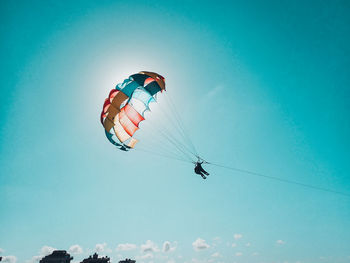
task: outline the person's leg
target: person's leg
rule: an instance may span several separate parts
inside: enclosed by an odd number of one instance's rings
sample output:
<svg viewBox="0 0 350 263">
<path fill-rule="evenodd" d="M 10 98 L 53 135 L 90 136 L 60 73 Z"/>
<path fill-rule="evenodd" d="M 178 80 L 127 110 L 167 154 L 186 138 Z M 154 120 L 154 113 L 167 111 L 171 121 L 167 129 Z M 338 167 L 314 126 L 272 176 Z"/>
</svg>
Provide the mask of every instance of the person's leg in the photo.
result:
<svg viewBox="0 0 350 263">
<path fill-rule="evenodd" d="M 201 171 L 200 173 L 201 177 L 204 179 L 206 179 L 206 177 Z"/>
<path fill-rule="evenodd" d="M 207 173 L 203 168 L 201 168 L 201 172 L 205 174 L 205 175 L 209 175 L 208 171 Z"/>
</svg>

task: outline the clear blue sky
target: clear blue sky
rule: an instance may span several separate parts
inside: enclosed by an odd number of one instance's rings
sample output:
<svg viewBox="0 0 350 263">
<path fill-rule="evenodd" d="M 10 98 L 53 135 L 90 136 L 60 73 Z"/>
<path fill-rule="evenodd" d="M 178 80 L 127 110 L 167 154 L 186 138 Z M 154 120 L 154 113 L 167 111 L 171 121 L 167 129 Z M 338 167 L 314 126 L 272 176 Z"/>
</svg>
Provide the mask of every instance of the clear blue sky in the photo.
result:
<svg viewBox="0 0 350 263">
<path fill-rule="evenodd" d="M 138 262 L 157 263 L 207 262 L 242 263 L 275 262 L 341 263 L 350 261 L 350 198 L 241 174 L 213 166 L 206 166 L 211 174 L 206 181 L 194 175 L 192 165 L 136 151 L 125 153 L 116 150 L 106 139 L 99 118 L 101 106 L 110 89 L 124 78 L 141 70 L 158 72 L 165 77 L 167 86 L 198 149 L 208 160 L 265 174 L 349 193 L 350 189 L 350 105 L 349 101 L 350 71 L 350 1 L 40 1 L 4 1 L 0 3 L 0 122 L 0 252 L 7 262 L 20 262 L 33 261 L 51 247 L 65 250 L 76 244 L 74 258 L 78 261 L 96 249 L 112 257 L 114 263 L 121 257 L 137 258 Z M 164 241 L 170 241 L 170 251 L 162 252 Z M 133 250 L 123 251 L 128 246 L 116 246 L 128 243 Z"/>
</svg>

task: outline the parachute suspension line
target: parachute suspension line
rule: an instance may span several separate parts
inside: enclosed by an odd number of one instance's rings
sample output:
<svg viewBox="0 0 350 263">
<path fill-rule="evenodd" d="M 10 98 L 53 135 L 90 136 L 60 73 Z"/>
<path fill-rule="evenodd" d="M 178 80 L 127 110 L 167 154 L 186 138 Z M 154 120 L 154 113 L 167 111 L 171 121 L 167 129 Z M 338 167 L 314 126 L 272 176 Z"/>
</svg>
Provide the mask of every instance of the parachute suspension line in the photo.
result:
<svg viewBox="0 0 350 263">
<path fill-rule="evenodd" d="M 265 178 L 281 182 L 300 186 L 312 189 L 336 194 L 345 196 L 350 197 L 350 194 L 345 193 L 329 189 L 311 185 L 290 180 L 272 176 L 259 173 L 243 169 L 232 167 L 214 163 L 208 162 L 205 163 L 209 164 L 227 169 L 251 175 Z"/>
<path fill-rule="evenodd" d="M 179 158 L 186 159 L 183 153 L 181 152 L 176 148 L 171 146 L 172 145 L 168 143 L 164 144 L 158 143 L 153 144 L 156 145 L 157 145 L 157 149 L 163 149 L 163 153 L 174 156 L 177 158 Z M 161 153 L 160 151 L 159 153 Z"/>
<path fill-rule="evenodd" d="M 149 153 L 155 155 L 167 158 L 176 160 L 184 162 L 191 163 L 191 161 L 180 158 L 178 158 L 168 155 L 161 154 L 156 152 L 143 149 L 139 147 L 140 148 L 135 148 L 135 150 Z"/>
<path fill-rule="evenodd" d="M 150 125 L 149 127 L 155 131 L 155 133 L 159 133 L 165 139 L 170 143 L 180 152 L 181 152 L 181 155 L 185 155 L 189 160 L 193 161 L 193 158 L 188 154 L 192 152 L 180 141 L 175 137 L 172 134 L 165 126 L 162 128 L 158 127 L 158 125 Z M 149 124 L 153 124 L 153 120 L 150 118 L 148 121 Z M 161 109 L 160 112 L 162 112 Z"/>
<path fill-rule="evenodd" d="M 192 157 L 186 152 L 186 147 L 178 141 L 167 134 L 160 130 L 159 131 L 164 137 L 168 139 L 168 141 L 172 143 L 175 147 L 185 155 L 189 158 L 188 159 L 192 161 Z M 182 150 L 181 148 L 182 146 Z"/>
<path fill-rule="evenodd" d="M 158 156 L 159 155 L 162 155 L 167 156 L 172 158 L 181 159 L 185 160 L 183 156 L 179 154 L 172 151 L 168 151 L 170 150 L 165 148 L 160 144 L 157 144 L 153 142 L 149 142 L 151 146 L 156 146 L 151 148 L 154 148 L 156 147 Z M 147 147 L 147 145 L 141 146 L 142 145 L 138 145 L 138 147 L 133 149 L 143 149 L 145 151 L 150 151 L 149 148 L 151 147 Z"/>
<path fill-rule="evenodd" d="M 163 138 L 167 140 L 170 143 L 181 153 L 182 157 L 185 157 L 192 162 L 192 158 L 191 157 L 186 151 L 183 144 L 175 139 L 175 140 L 163 131 L 156 125 L 150 125 L 149 127 L 154 130 L 156 131 L 154 132 L 161 134 Z M 153 121 L 152 120 L 148 120 L 149 123 L 152 124 Z"/>
<path fill-rule="evenodd" d="M 186 145 L 184 144 L 177 138 L 172 134 L 171 133 L 168 129 L 169 128 L 164 128 L 165 132 L 166 131 L 168 132 L 163 135 L 167 136 L 177 143 L 178 145 L 182 146 L 182 148 L 185 152 L 187 151 L 189 153 L 194 155 L 195 156 L 196 156 L 192 151 L 188 149 Z"/>
<path fill-rule="evenodd" d="M 184 159 L 183 154 L 184 153 L 175 151 L 171 148 L 169 150 L 169 145 L 168 148 L 162 142 L 161 144 L 159 140 L 156 141 L 151 135 L 150 137 L 152 138 L 148 138 L 146 143 L 143 141 L 145 143 L 144 146 L 148 146 L 146 145 L 149 144 L 155 146 L 156 146 L 158 154 L 163 154 L 171 156 L 177 158 Z M 141 145 L 138 146 L 138 147 L 139 148 Z M 177 150 L 176 147 L 175 150 Z"/>
<path fill-rule="evenodd" d="M 197 156 L 198 158 L 198 153 L 195 146 L 190 137 L 189 133 L 187 131 L 185 126 L 177 109 L 173 101 L 169 96 L 168 101 L 169 101 L 171 106 L 174 110 L 175 114 L 176 117 L 177 115 L 177 120 L 179 124 L 182 129 L 184 136 L 186 136 L 189 142 Z"/>
<path fill-rule="evenodd" d="M 186 137 L 184 136 L 183 131 L 179 127 L 179 123 L 174 122 L 173 118 L 174 119 L 177 120 L 177 118 L 175 114 L 174 113 L 172 118 L 166 111 L 162 111 L 162 113 L 165 117 L 166 118 L 171 120 L 171 123 L 177 132 L 180 136 L 180 139 L 182 136 L 182 140 L 188 145 L 183 144 L 184 148 L 186 148 L 187 151 L 195 156 L 197 155 L 194 151 L 188 148 L 187 145 L 191 146 L 191 145 L 188 141 Z M 177 141 L 179 141 L 178 139 Z"/>
<path fill-rule="evenodd" d="M 163 156 L 170 159 L 178 160 L 186 162 L 190 162 L 190 161 L 180 156 L 181 157 L 170 155 L 172 154 L 162 153 L 157 150 L 159 149 L 155 150 L 151 150 L 147 148 L 141 147 L 137 147 L 139 148 L 135 148 L 135 150 L 149 153 L 154 155 Z"/>
<path fill-rule="evenodd" d="M 196 157 L 199 157 L 198 153 L 187 131 L 186 130 L 184 123 L 183 123 L 179 113 L 178 112 L 175 105 L 170 96 L 166 96 L 166 100 L 168 101 L 170 106 L 174 112 L 175 119 L 176 119 L 182 131 L 183 135 L 183 136 L 187 138 L 187 140 L 191 146 L 196 155 Z"/>
<path fill-rule="evenodd" d="M 171 117 L 167 111 L 166 108 L 160 111 L 163 116 L 165 119 L 170 121 L 170 123 L 174 128 L 180 135 L 187 144 L 186 146 L 184 143 L 183 143 L 177 138 L 166 128 L 163 128 L 168 131 L 169 136 L 179 144 L 181 144 L 185 150 L 197 157 L 197 154 L 193 152 L 195 151 L 189 149 L 187 146 L 187 145 L 191 145 L 186 139 L 183 134 L 181 128 L 178 127 L 180 126 L 178 123 L 174 122 L 174 116 L 176 121 L 177 119 L 177 117 L 173 113 Z M 165 97 L 167 97 L 166 94 Z"/>
</svg>

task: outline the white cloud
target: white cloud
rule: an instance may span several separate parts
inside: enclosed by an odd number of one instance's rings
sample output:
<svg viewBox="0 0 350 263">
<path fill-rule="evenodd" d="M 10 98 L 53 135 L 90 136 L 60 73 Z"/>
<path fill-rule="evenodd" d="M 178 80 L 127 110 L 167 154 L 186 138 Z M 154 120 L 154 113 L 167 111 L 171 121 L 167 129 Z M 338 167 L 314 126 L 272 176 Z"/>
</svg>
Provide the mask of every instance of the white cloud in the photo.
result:
<svg viewBox="0 0 350 263">
<path fill-rule="evenodd" d="M 105 243 L 101 243 L 103 244 L 96 244 L 95 247 L 96 252 L 100 252 L 99 253 L 103 252 L 107 244 Z"/>
<path fill-rule="evenodd" d="M 238 245 L 236 243 L 231 243 L 233 244 L 230 246 L 235 247 Z"/>
<path fill-rule="evenodd" d="M 279 245 L 282 245 L 286 243 L 286 242 L 282 240 L 278 240 L 275 242 Z"/>
<path fill-rule="evenodd" d="M 107 247 L 107 243 L 105 241 L 104 243 L 98 244 L 96 244 L 95 249 L 96 252 L 101 253 L 103 252 L 110 253 L 113 251 L 111 249 Z"/>
<path fill-rule="evenodd" d="M 0 254 L 4 253 L 5 250 L 1 248 L 0 249 Z"/>
<path fill-rule="evenodd" d="M 165 252 L 171 252 L 175 250 L 176 250 L 176 243 L 175 241 L 173 247 L 171 243 L 172 242 L 166 241 L 163 244 L 162 251 Z"/>
<path fill-rule="evenodd" d="M 212 254 L 211 257 L 215 257 L 216 258 L 221 256 L 219 252 L 216 252 Z"/>
<path fill-rule="evenodd" d="M 40 251 L 40 255 L 43 257 L 49 255 L 55 250 L 57 249 L 49 246 L 46 246 L 46 245 L 42 247 Z"/>
<path fill-rule="evenodd" d="M 221 244 L 222 243 L 222 239 L 219 237 L 214 237 L 213 240 L 213 244 L 211 244 L 215 247 Z"/>
<path fill-rule="evenodd" d="M 234 255 L 238 256 L 242 256 L 244 254 L 242 252 L 238 252 Z"/>
<path fill-rule="evenodd" d="M 83 252 L 83 251 L 82 247 L 77 244 L 76 245 L 72 245 L 69 249 L 68 252 L 72 254 L 76 254 L 76 255 L 84 253 Z"/>
<path fill-rule="evenodd" d="M 165 254 L 158 254 L 156 255 L 157 259 L 158 259 L 162 262 L 163 262 L 169 259 L 169 256 Z"/>
<path fill-rule="evenodd" d="M 9 256 L 5 256 L 2 258 L 2 262 L 5 263 L 16 263 L 17 260 L 16 256 L 10 255 Z"/>
<path fill-rule="evenodd" d="M 162 248 L 163 252 L 168 252 L 170 249 L 170 242 L 169 241 L 165 241 L 163 244 L 163 250 Z"/>
<path fill-rule="evenodd" d="M 141 245 L 141 248 L 142 252 L 158 252 L 159 250 L 159 249 L 155 243 L 150 240 L 147 240 L 146 243 Z"/>
<path fill-rule="evenodd" d="M 205 241 L 204 239 L 198 238 L 192 243 L 192 245 L 194 249 L 195 250 L 197 251 L 206 249 L 210 247 Z"/>
<path fill-rule="evenodd" d="M 242 238 L 244 236 L 241 234 L 234 234 L 234 239 L 236 239 L 237 240 Z"/>
<path fill-rule="evenodd" d="M 146 254 L 141 257 L 141 258 L 145 259 L 149 259 L 154 258 L 153 254 L 152 253 L 148 253 Z"/>
<path fill-rule="evenodd" d="M 25 261 L 28 263 L 33 263 L 38 262 L 44 257 L 51 254 L 54 250 L 56 250 L 57 249 L 46 245 L 42 247 L 39 252 L 39 255 L 34 256 L 29 260 Z"/>
<path fill-rule="evenodd" d="M 192 258 L 192 262 L 195 263 L 207 263 L 207 260 L 201 259 Z"/>
<path fill-rule="evenodd" d="M 126 244 L 118 244 L 117 248 L 115 249 L 118 251 L 128 251 L 133 250 L 137 248 L 137 245 L 128 243 L 124 243 Z"/>
<path fill-rule="evenodd" d="M 166 262 L 168 263 L 176 263 L 174 259 L 171 259 Z"/>
<path fill-rule="evenodd" d="M 25 261 L 28 263 L 32 263 L 39 262 L 43 256 L 39 255 L 35 256 L 33 256 L 32 259 L 28 260 Z"/>
<path fill-rule="evenodd" d="M 135 258 L 142 260 L 149 259 L 155 258 L 154 257 L 152 253 L 147 253 L 145 255 L 139 256 Z"/>
</svg>

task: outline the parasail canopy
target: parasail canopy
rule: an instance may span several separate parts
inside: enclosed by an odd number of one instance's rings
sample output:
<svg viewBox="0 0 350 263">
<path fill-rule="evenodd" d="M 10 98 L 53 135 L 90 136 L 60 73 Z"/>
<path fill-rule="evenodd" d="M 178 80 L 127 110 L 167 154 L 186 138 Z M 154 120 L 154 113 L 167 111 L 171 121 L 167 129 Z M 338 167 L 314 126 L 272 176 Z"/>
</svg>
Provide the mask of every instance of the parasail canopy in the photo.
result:
<svg viewBox="0 0 350 263">
<path fill-rule="evenodd" d="M 144 116 L 145 112 L 149 110 L 149 104 L 156 101 L 156 94 L 165 90 L 165 78 L 154 72 L 141 71 L 139 73 L 132 75 L 110 91 L 108 97 L 104 102 L 100 120 L 105 130 L 106 137 L 110 142 L 121 150 L 126 151 L 132 148 L 134 148 L 138 140 L 133 137 L 135 133 L 139 128 L 139 123 L 145 119 Z"/>
</svg>

